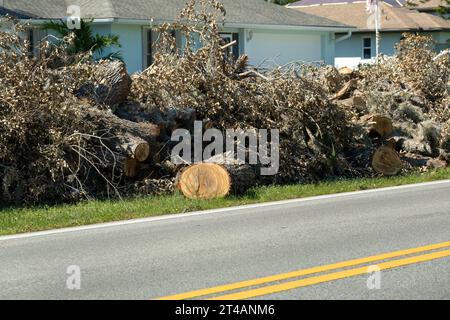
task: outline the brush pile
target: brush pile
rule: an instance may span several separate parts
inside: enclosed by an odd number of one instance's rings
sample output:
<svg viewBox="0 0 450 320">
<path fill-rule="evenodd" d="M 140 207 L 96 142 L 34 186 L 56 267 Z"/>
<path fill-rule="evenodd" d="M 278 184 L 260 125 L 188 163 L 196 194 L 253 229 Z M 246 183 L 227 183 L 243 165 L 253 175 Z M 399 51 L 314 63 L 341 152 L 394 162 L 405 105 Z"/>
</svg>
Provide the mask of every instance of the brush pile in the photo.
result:
<svg viewBox="0 0 450 320">
<path fill-rule="evenodd" d="M 402 168 L 408 169 L 417 168 L 424 170 L 430 168 L 439 168 L 447 166 L 450 149 L 448 147 L 449 135 L 448 131 L 450 115 L 449 108 L 449 86 L 450 56 L 447 51 L 437 55 L 433 49 L 434 45 L 433 39 L 429 36 L 405 34 L 397 49 L 398 54 L 393 57 L 382 57 L 376 64 L 364 66 L 358 71 L 346 75 L 343 80 L 342 89 L 335 97 L 338 104 L 352 112 L 354 122 L 367 128 L 371 142 L 365 146 L 372 149 L 383 148 L 373 160 L 372 164 L 377 172 L 388 175 L 398 174 Z"/>
<path fill-rule="evenodd" d="M 218 1 L 191 0 L 181 14 L 178 22 L 159 26 L 153 66 L 141 73 L 129 76 L 123 63 L 115 61 L 94 62 L 89 53 L 75 56 L 66 51 L 73 38 L 67 37 L 58 45 L 45 41 L 41 46 L 39 59 L 30 56 L 28 42 L 19 37 L 26 27 L 8 18 L 1 22 L 9 26 L 0 34 L 0 204 L 29 204 L 134 195 L 153 195 L 173 192 L 176 185 L 195 198 L 199 189 L 222 195 L 231 192 L 241 192 L 256 184 L 312 182 L 332 177 L 373 176 L 377 174 L 392 175 L 418 167 L 422 168 L 447 166 L 450 150 L 450 99 L 448 93 L 449 55 L 435 56 L 430 38 L 419 36 L 407 36 L 401 43 L 398 56 L 381 60 L 375 65 L 362 68 L 358 71 L 295 63 L 268 71 L 259 70 L 248 65 L 248 56 L 233 57 L 230 53 L 231 44 L 225 44 L 219 34 L 219 21 L 223 21 L 227 12 Z M 228 129 L 278 129 L 280 133 L 280 172 L 273 176 L 259 176 L 260 165 L 221 164 L 192 167 L 172 164 L 170 155 L 175 143 L 170 139 L 174 130 L 182 128 L 194 132 L 194 121 L 203 121 L 203 129 L 216 128 L 223 132 Z M 202 187 L 199 172 L 220 176 L 220 184 L 213 178 L 206 179 L 208 185 L 218 185 L 220 190 Z M 186 39 L 186 46 L 178 49 L 172 30 L 179 30 Z M 179 185 L 184 176 L 192 186 Z"/>
</svg>

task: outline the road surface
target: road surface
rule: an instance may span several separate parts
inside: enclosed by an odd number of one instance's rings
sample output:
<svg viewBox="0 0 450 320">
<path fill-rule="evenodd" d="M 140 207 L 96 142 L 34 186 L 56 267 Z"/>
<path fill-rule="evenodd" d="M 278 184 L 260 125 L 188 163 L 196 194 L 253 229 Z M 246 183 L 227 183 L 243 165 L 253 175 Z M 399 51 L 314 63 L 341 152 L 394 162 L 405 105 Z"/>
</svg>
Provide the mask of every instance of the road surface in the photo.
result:
<svg viewBox="0 0 450 320">
<path fill-rule="evenodd" d="M 450 181 L 325 197 L 224 210 L 143 220 L 0 238 L 0 299 L 136 299 L 177 298 L 200 299 L 212 298 L 237 299 L 450 299 Z"/>
</svg>

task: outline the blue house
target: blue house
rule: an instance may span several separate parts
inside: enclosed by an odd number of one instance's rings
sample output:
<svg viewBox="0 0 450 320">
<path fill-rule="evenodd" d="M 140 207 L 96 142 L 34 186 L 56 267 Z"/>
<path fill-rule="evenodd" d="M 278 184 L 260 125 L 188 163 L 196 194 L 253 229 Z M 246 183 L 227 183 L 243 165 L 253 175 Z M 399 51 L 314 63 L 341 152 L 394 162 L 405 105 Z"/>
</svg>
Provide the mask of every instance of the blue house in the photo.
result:
<svg viewBox="0 0 450 320">
<path fill-rule="evenodd" d="M 222 37 L 227 41 L 236 41 L 234 48 L 236 54 L 248 54 L 251 64 L 256 65 L 273 63 L 282 65 L 294 61 L 321 61 L 332 64 L 335 57 L 335 34 L 355 30 L 344 23 L 302 12 L 293 10 L 261 0 L 221 0 L 228 12 L 222 30 Z M 35 45 L 48 34 L 38 26 L 45 21 L 63 19 L 69 14 L 73 14 L 73 8 L 77 8 L 82 19 L 92 20 L 94 32 L 103 35 L 113 34 L 119 36 L 122 46 L 120 50 L 129 71 L 131 73 L 146 69 L 152 62 L 153 50 L 153 43 L 157 37 L 153 29 L 159 24 L 174 21 L 186 3 L 186 0 L 43 0 L 36 1 L 23 0 L 0 0 L 0 14 L 13 14 L 23 19 L 30 19 L 35 28 L 30 31 L 30 38 Z M 175 29 L 175 35 L 181 47 L 184 40 Z"/>
</svg>

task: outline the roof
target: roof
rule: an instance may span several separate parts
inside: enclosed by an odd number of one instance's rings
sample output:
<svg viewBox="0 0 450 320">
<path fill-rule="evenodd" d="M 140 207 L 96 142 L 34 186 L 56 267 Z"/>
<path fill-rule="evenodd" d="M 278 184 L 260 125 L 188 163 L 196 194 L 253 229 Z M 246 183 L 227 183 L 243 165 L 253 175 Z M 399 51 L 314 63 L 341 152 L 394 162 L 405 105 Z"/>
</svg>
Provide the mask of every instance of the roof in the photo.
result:
<svg viewBox="0 0 450 320">
<path fill-rule="evenodd" d="M 430 11 L 436 9 L 441 6 L 442 7 L 448 7 L 450 10 L 450 7 L 446 0 L 384 0 L 382 1 L 393 7 L 405 7 L 415 9 L 419 11 Z M 361 0 L 303 0 L 294 2 L 286 6 L 289 7 L 310 6 L 326 4 L 338 4 L 357 3 L 361 3 L 366 2 Z"/>
<path fill-rule="evenodd" d="M 405 7 L 413 8 L 418 10 L 421 11 L 429 11 L 437 9 L 439 7 L 445 7 L 450 9 L 450 7 L 446 0 L 429 0 L 426 2 L 421 3 L 421 0 L 412 0 L 408 1 L 402 0 L 402 3 L 403 1 Z"/>
<path fill-rule="evenodd" d="M 438 30 L 450 30 L 450 21 L 449 21 L 438 16 L 399 6 L 393 6 L 383 2 L 381 4 L 381 31 L 414 31 L 425 30 L 429 31 Z M 368 25 L 369 15 L 366 9 L 366 1 L 354 1 L 350 3 L 329 3 L 329 1 L 322 0 L 323 4 L 309 5 L 305 6 L 306 2 L 319 1 L 317 0 L 302 0 L 302 6 L 293 4 L 290 8 L 294 10 L 310 14 L 317 15 L 330 19 L 353 25 L 357 27 L 359 31 L 374 31 L 374 26 Z"/>
<path fill-rule="evenodd" d="M 60 19 L 66 16 L 67 7 L 71 4 L 79 4 L 81 8 L 81 18 L 109 19 L 136 20 L 149 20 L 169 22 L 174 21 L 188 0 L 62 0 L 0 0 L 0 11 L 3 3 L 3 10 L 8 10 L 27 17 L 37 19 Z M 230 24 L 251 25 L 271 25 L 300 27 L 349 28 L 345 23 L 333 21 L 326 18 L 288 9 L 262 0 L 221 0 L 227 10 L 226 23 Z"/>
<path fill-rule="evenodd" d="M 287 7 L 305 6 L 309 6 L 325 4 L 339 4 L 356 3 L 360 3 L 364 2 L 365 3 L 367 1 L 357 0 L 302 0 L 300 1 L 294 2 L 286 6 L 289 6 Z M 407 1 L 405 0 L 384 0 L 384 2 L 389 4 L 393 6 L 401 7 Z M 421 0 L 417 0 L 418 3 Z M 430 1 L 434 1 L 436 0 L 432 0 Z"/>
</svg>

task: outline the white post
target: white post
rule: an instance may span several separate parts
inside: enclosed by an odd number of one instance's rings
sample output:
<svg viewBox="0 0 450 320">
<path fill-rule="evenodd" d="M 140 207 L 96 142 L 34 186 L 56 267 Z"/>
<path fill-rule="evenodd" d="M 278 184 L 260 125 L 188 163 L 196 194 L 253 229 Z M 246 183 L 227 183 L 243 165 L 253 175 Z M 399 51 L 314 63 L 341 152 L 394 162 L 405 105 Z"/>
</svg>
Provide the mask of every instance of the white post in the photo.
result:
<svg viewBox="0 0 450 320">
<path fill-rule="evenodd" d="M 380 24 L 379 5 L 379 1 L 376 2 L 375 13 L 375 21 L 376 39 L 376 61 L 378 61 L 378 59 L 380 52 L 380 43 L 381 39 L 380 32 Z"/>
</svg>

